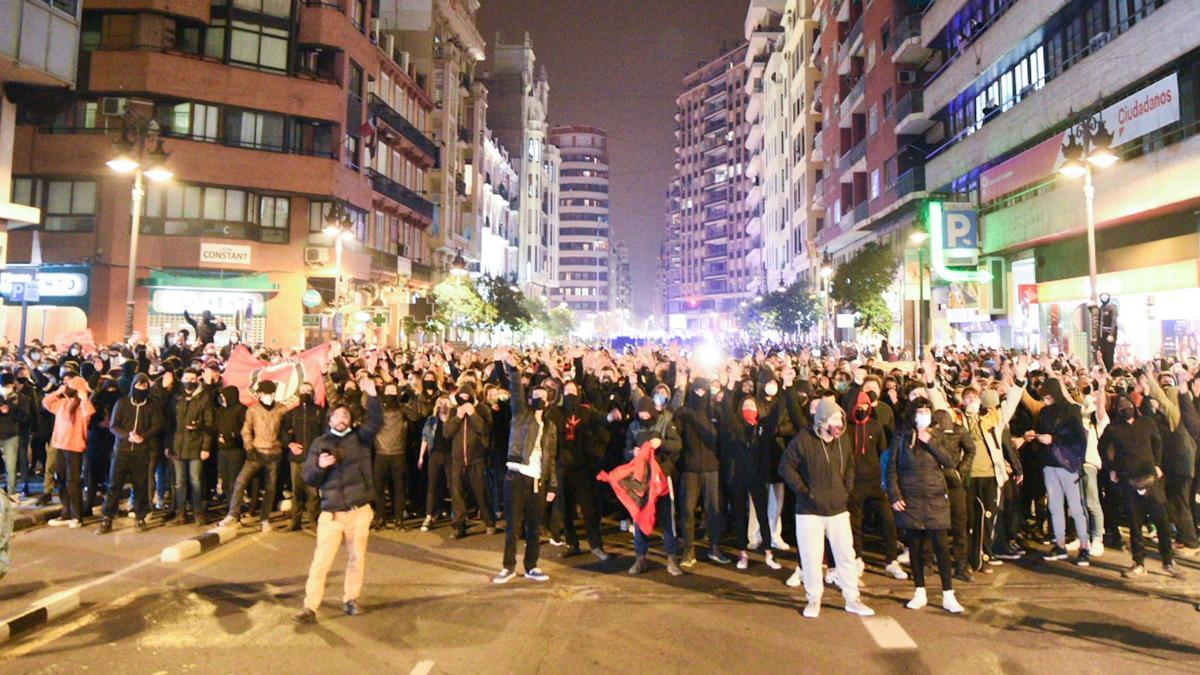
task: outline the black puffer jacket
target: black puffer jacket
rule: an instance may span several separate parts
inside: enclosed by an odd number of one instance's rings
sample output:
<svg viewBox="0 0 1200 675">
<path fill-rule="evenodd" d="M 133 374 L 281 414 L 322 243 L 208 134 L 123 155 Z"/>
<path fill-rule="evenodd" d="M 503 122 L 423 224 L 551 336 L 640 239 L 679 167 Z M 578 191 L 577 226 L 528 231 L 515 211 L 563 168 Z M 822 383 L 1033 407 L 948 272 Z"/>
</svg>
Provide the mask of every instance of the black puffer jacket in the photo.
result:
<svg viewBox="0 0 1200 675">
<path fill-rule="evenodd" d="M 952 463 L 944 470 L 946 485 L 950 488 L 963 488 L 966 477 L 969 477 L 975 454 L 977 450 L 972 436 L 965 426 L 956 423 L 949 411 L 939 410 L 932 415 L 935 422 L 933 430 L 936 442 Z"/>
<path fill-rule="evenodd" d="M 377 397 L 369 397 L 367 401 L 366 422 L 341 438 L 329 432 L 316 439 L 308 450 L 303 469 L 304 483 L 320 490 L 322 511 L 341 512 L 372 503 L 376 497 L 372 477 L 371 448 L 382 422 L 381 408 Z M 322 452 L 332 452 L 336 458 L 336 463 L 327 469 L 321 468 L 317 462 Z"/>
<path fill-rule="evenodd" d="M 454 466 L 465 466 L 486 461 L 490 440 L 490 409 L 485 405 L 476 405 L 473 414 L 461 418 L 455 409 L 442 427 L 442 433 L 450 442 L 452 462 Z"/>
<path fill-rule="evenodd" d="M 948 529 L 950 525 L 950 512 L 945 470 L 954 468 L 954 464 L 944 446 L 933 438 L 927 443 L 919 442 L 913 429 L 907 429 L 896 435 L 890 453 L 888 467 L 888 502 L 893 503 L 903 500 L 906 504 L 905 510 L 895 512 L 896 526 L 903 529 Z"/>
<path fill-rule="evenodd" d="M 845 434 L 827 443 L 808 428 L 800 430 L 785 449 L 779 468 L 781 477 L 795 495 L 795 514 L 800 515 L 832 516 L 847 511 L 849 495 L 855 480 L 854 455 L 850 441 Z"/>
<path fill-rule="evenodd" d="M 308 450 L 316 439 L 325 431 L 326 410 L 314 402 L 299 404 L 286 414 L 281 425 L 280 437 L 283 444 L 285 453 L 291 462 L 299 463 L 304 461 Z M 304 448 L 300 455 L 294 454 L 288 446 L 292 443 L 298 443 Z"/>
<path fill-rule="evenodd" d="M 0 401 L 0 439 L 6 439 L 20 434 L 21 425 L 25 422 L 28 405 L 22 402 L 18 393 L 12 392 L 8 397 Z"/>
<path fill-rule="evenodd" d="M 201 460 L 201 453 L 211 451 L 213 437 L 214 417 L 212 399 L 202 391 L 198 391 L 195 395 L 190 397 L 181 393 L 175 404 L 175 430 L 171 448 L 175 457 L 181 460 Z"/>
</svg>

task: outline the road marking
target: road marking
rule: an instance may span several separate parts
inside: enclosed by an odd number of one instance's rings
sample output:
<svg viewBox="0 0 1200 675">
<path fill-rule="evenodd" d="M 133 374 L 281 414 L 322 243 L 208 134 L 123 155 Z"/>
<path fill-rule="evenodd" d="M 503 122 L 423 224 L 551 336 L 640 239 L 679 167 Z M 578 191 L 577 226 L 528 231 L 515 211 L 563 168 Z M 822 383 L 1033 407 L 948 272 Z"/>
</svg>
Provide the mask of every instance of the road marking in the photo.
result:
<svg viewBox="0 0 1200 675">
<path fill-rule="evenodd" d="M 863 623 L 869 633 L 880 648 L 885 649 L 916 649 L 917 645 L 911 637 L 895 619 L 885 616 L 878 616 L 863 619 Z"/>
<path fill-rule="evenodd" d="M 432 660 L 425 660 L 416 664 L 410 672 L 409 675 L 426 675 L 431 672 L 436 662 Z"/>
</svg>

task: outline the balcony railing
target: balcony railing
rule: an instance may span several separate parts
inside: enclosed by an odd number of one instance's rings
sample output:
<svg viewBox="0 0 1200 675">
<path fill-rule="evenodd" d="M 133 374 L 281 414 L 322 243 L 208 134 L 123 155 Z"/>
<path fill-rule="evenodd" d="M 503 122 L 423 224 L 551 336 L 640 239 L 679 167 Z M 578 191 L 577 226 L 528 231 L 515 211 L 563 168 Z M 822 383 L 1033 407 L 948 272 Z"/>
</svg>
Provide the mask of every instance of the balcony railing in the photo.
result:
<svg viewBox="0 0 1200 675">
<path fill-rule="evenodd" d="M 922 34 L 921 28 L 922 22 L 922 13 L 917 13 L 905 17 L 896 27 L 893 32 L 893 36 L 894 44 L 899 44 L 913 38 L 920 38 Z"/>
<path fill-rule="evenodd" d="M 374 169 L 367 169 L 367 174 L 375 191 L 411 209 L 417 213 L 431 219 L 433 215 L 433 207 L 432 203 L 406 187 Z"/>
<path fill-rule="evenodd" d="M 398 271 L 397 254 L 372 248 L 369 248 L 371 259 L 371 268 L 393 272 Z"/>
<path fill-rule="evenodd" d="M 413 144 L 436 162 L 439 155 L 438 146 L 422 132 L 384 101 L 374 94 L 371 94 L 369 100 L 369 109 L 371 113 Z"/>
<path fill-rule="evenodd" d="M 894 188 L 897 198 L 901 198 L 911 193 L 926 190 L 924 166 L 919 166 L 910 169 L 897 178 Z"/>
<path fill-rule="evenodd" d="M 898 123 L 910 114 L 920 114 L 924 112 L 924 97 L 922 89 L 915 89 L 910 91 L 896 104 L 895 115 L 895 119 Z"/>
<path fill-rule="evenodd" d="M 867 219 L 868 215 L 868 201 L 865 200 L 853 209 L 853 217 L 855 223 L 861 223 Z"/>
<path fill-rule="evenodd" d="M 839 171 L 846 171 L 852 166 L 865 156 L 866 148 L 866 139 L 865 137 L 842 156 L 839 161 Z"/>
</svg>

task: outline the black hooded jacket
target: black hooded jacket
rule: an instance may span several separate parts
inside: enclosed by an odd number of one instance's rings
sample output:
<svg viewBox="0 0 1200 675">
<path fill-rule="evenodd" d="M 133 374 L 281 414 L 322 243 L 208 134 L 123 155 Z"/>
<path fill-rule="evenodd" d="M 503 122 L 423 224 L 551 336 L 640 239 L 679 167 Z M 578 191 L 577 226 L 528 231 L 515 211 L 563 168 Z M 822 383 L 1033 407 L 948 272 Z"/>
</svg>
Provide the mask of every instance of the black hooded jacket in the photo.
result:
<svg viewBox="0 0 1200 675">
<path fill-rule="evenodd" d="M 241 432 L 245 419 L 246 407 L 240 402 L 239 391 L 236 386 L 227 386 L 222 388 L 215 399 L 214 416 L 215 420 L 214 424 L 218 451 L 224 452 L 244 450 Z"/>
</svg>

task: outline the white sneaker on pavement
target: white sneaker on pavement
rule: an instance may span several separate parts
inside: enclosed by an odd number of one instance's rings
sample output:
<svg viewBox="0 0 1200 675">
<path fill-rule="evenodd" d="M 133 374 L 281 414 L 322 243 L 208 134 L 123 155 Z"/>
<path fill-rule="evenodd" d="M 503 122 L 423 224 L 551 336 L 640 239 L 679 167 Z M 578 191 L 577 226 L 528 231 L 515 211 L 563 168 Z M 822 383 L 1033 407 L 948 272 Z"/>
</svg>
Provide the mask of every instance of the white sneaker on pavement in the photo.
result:
<svg viewBox="0 0 1200 675">
<path fill-rule="evenodd" d="M 956 614 L 963 613 L 964 609 L 956 599 L 955 592 L 951 590 L 952 591 L 943 591 L 942 607 L 948 612 Z"/>
<path fill-rule="evenodd" d="M 857 615 L 867 617 L 875 615 L 875 611 L 867 606 L 859 599 L 854 599 L 856 600 L 846 602 L 845 608 L 847 612 Z"/>
<path fill-rule="evenodd" d="M 928 604 L 926 588 L 919 587 L 915 589 L 913 597 L 906 605 L 907 608 L 914 610 L 918 610 L 924 607 Z"/>
<path fill-rule="evenodd" d="M 782 565 L 776 561 L 774 555 L 769 551 L 766 553 L 764 562 L 767 567 L 773 570 L 778 570 L 782 568 Z"/>
<path fill-rule="evenodd" d="M 1102 537 L 1092 538 L 1089 548 L 1091 557 L 1098 557 L 1103 556 L 1105 550 Z"/>
<path fill-rule="evenodd" d="M 228 527 L 234 525 L 238 523 L 238 519 L 232 516 L 227 516 L 218 522 L 218 527 Z"/>
<path fill-rule="evenodd" d="M 785 582 L 788 587 L 796 588 L 802 586 L 803 582 L 801 567 L 797 567 L 790 577 Z"/>
<path fill-rule="evenodd" d="M 910 554 L 908 549 L 904 548 L 898 556 L 897 555 L 896 561 L 903 565 L 910 564 Z"/>
<path fill-rule="evenodd" d="M 809 599 L 803 611 L 803 617 L 813 619 L 818 618 L 820 612 L 821 606 L 820 600 L 813 600 Z"/>
<path fill-rule="evenodd" d="M 786 551 L 790 550 L 790 546 L 786 542 L 781 539 L 773 540 L 772 546 L 776 549 L 782 551 Z"/>
<path fill-rule="evenodd" d="M 735 567 L 739 570 L 744 570 L 748 569 L 749 561 L 747 553 L 741 553 Z"/>
<path fill-rule="evenodd" d="M 893 560 L 885 567 L 885 571 L 895 579 L 900 580 L 908 580 L 908 574 L 903 569 L 898 561 Z"/>
</svg>

